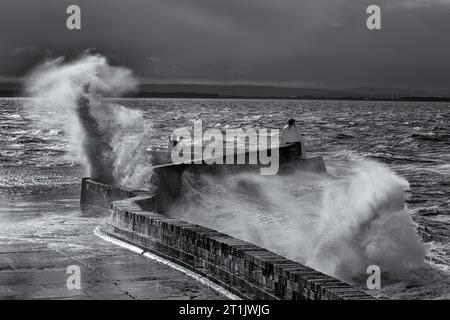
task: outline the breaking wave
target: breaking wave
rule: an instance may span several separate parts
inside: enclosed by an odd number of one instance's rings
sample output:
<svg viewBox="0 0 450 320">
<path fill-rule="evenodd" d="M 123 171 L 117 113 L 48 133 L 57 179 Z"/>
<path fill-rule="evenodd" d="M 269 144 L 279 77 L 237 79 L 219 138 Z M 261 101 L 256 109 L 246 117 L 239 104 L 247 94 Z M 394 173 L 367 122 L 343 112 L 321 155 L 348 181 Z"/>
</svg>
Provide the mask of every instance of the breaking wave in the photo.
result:
<svg viewBox="0 0 450 320">
<path fill-rule="evenodd" d="M 42 124 L 44 128 L 63 129 L 68 135 L 71 148 L 70 153 L 75 153 L 88 163 L 90 177 L 106 183 L 120 184 L 132 188 L 149 188 L 151 172 L 150 167 L 150 157 L 146 152 L 146 140 L 152 129 L 152 123 L 142 115 L 140 111 L 127 109 L 119 104 L 108 101 L 105 97 L 119 97 L 128 92 L 135 89 L 137 82 L 133 76 L 131 71 L 125 68 L 110 65 L 104 56 L 85 53 L 78 59 L 68 62 L 62 57 L 47 61 L 37 67 L 26 77 L 26 91 L 32 98 L 25 106 L 34 120 Z"/>
<path fill-rule="evenodd" d="M 354 165 L 342 179 L 299 172 L 293 174 L 267 177 L 245 173 L 231 175 L 224 178 L 207 175 L 196 178 L 187 172 L 184 177 L 183 198 L 171 209 L 171 215 L 180 217 L 185 220 L 215 229 L 256 244 L 322 271 L 345 280 L 350 280 L 366 274 L 367 267 L 374 264 L 379 265 L 382 271 L 398 276 L 423 265 L 426 251 L 417 234 L 409 211 L 404 204 L 405 192 L 409 186 L 407 181 L 385 166 L 373 161 L 363 160 Z"/>
</svg>

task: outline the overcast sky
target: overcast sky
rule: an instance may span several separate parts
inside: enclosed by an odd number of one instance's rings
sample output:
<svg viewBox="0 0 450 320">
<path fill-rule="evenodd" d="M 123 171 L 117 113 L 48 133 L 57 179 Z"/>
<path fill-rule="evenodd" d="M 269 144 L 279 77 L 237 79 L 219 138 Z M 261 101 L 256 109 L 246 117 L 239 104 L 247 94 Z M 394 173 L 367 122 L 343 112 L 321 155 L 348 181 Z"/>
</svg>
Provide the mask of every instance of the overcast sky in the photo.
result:
<svg viewBox="0 0 450 320">
<path fill-rule="evenodd" d="M 21 77 L 35 64 L 46 57 L 66 56 L 72 57 L 92 47 L 111 57 L 112 62 L 129 66 L 143 82 L 244 83 L 336 88 L 363 87 L 430 89 L 450 91 L 450 0 L 184 0 L 0 0 L 0 81 L 12 81 Z M 370 32 L 366 27 L 366 9 L 369 4 L 379 4 L 382 10 L 382 30 Z M 78 4 L 82 10 L 82 31 L 70 31 L 66 29 L 66 9 L 69 4 Z"/>
</svg>

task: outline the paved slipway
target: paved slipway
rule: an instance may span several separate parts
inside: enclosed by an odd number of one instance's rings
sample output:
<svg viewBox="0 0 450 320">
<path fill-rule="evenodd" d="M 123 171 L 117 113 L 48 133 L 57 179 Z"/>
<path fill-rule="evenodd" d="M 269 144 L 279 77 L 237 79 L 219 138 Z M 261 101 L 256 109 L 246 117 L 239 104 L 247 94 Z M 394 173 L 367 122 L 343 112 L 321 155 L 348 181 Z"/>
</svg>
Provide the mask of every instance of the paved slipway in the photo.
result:
<svg viewBox="0 0 450 320">
<path fill-rule="evenodd" d="M 0 299 L 224 299 L 225 297 L 187 275 L 158 262 L 106 241 L 95 235 L 93 231 L 108 215 L 107 209 L 79 208 L 78 199 L 61 199 L 55 200 L 54 210 L 48 211 L 47 202 L 43 201 L 41 205 L 46 208 L 45 215 L 39 215 L 41 204 L 34 202 L 11 203 L 10 207 L 6 204 L 0 210 Z M 67 289 L 67 280 L 70 275 L 66 272 L 69 265 L 78 265 L 81 270 L 81 289 Z M 33 218 L 28 217 L 33 212 Z"/>
</svg>

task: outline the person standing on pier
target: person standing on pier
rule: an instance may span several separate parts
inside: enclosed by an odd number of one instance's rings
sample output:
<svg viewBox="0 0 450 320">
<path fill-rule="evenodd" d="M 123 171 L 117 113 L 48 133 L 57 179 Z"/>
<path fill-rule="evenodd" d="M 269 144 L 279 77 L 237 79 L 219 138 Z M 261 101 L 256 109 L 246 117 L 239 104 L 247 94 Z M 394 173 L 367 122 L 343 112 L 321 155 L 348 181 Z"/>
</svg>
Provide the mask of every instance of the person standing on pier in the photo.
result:
<svg viewBox="0 0 450 320">
<path fill-rule="evenodd" d="M 295 124 L 295 120 L 294 119 L 290 119 L 289 121 L 288 119 L 288 124 L 283 128 L 281 136 L 281 141 L 280 146 L 284 146 L 292 144 L 300 144 L 301 152 L 301 156 L 303 159 L 307 157 L 306 156 L 305 143 L 303 138 Z"/>
</svg>

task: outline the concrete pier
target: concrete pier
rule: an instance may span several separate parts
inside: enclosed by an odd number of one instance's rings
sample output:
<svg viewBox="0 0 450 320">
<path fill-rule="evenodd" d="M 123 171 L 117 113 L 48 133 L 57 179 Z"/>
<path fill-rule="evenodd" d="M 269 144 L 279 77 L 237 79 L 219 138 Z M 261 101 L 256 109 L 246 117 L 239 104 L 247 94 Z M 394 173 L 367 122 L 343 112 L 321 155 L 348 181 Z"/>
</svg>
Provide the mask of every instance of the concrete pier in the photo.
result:
<svg viewBox="0 0 450 320">
<path fill-rule="evenodd" d="M 230 292 L 244 299 L 287 299 L 300 300 L 373 299 L 373 297 L 339 280 L 252 244 L 208 228 L 165 216 L 163 215 L 180 194 L 181 176 L 184 170 L 190 170 L 197 173 L 227 174 L 229 170 L 252 170 L 244 165 L 231 166 L 227 165 L 178 164 L 156 167 L 155 172 L 159 179 L 156 192 L 147 195 L 104 184 L 88 179 L 83 179 L 82 198 L 88 203 L 101 205 L 107 204 L 111 209 L 111 218 L 100 228 L 103 233 L 174 262 L 216 283 Z M 286 164 L 291 168 L 302 168 L 314 172 L 327 173 L 322 158 L 304 159 L 295 158 L 299 151 L 287 148 L 279 153 L 286 156 Z"/>
<path fill-rule="evenodd" d="M 165 217 L 156 213 L 142 210 L 138 203 L 145 201 L 145 198 L 132 198 L 113 202 L 111 219 L 101 228 L 104 233 L 175 262 L 211 280 L 236 295 L 244 299 L 284 299 L 303 300 L 370 299 L 374 298 L 365 293 L 355 289 L 350 285 L 250 243 L 232 237 L 226 234 L 197 225 L 174 219 Z M 84 181 L 89 184 L 89 179 Z"/>
<path fill-rule="evenodd" d="M 154 173 L 153 180 L 153 184 L 157 186 L 153 197 L 152 206 L 148 209 L 163 214 L 167 212 L 172 204 L 179 198 L 182 186 L 182 178 L 183 172 L 188 171 L 195 175 L 206 174 L 217 176 L 223 176 L 239 172 L 252 172 L 258 175 L 260 168 L 264 166 L 259 163 L 255 164 L 248 163 L 252 153 L 258 159 L 258 151 L 240 153 L 245 161 L 245 164 L 238 164 L 237 160 L 239 152 L 234 154 L 234 164 L 226 164 L 225 156 L 223 160 L 223 164 L 206 164 L 204 159 L 198 163 L 189 163 L 175 164 L 171 163 L 167 152 L 157 152 L 154 158 L 167 163 L 159 163 L 153 166 Z M 278 175 L 288 174 L 294 170 L 299 170 L 306 171 L 317 174 L 327 174 L 326 167 L 324 161 L 321 157 L 314 157 L 306 159 L 301 158 L 301 150 L 299 144 L 293 144 L 278 148 L 277 152 L 278 154 L 279 168 Z M 126 198 L 122 191 L 116 190 L 118 197 Z M 135 191 L 129 196 L 144 195 L 141 191 L 138 195 Z M 268 152 L 270 155 L 271 151 L 269 148 Z"/>
<path fill-rule="evenodd" d="M 61 216 L 47 219 L 44 225 L 34 222 L 29 234 L 24 233 L 20 225 L 10 230 L 2 230 L 0 237 L 0 299 L 126 299 L 179 299 L 183 300 L 202 299 L 224 299 L 225 297 L 183 273 L 143 256 L 106 241 L 93 234 L 93 230 L 104 221 L 106 209 L 97 217 L 71 217 Z M 80 267 L 81 289 L 68 289 L 66 282 L 69 276 L 66 269 L 72 265 Z"/>
</svg>

